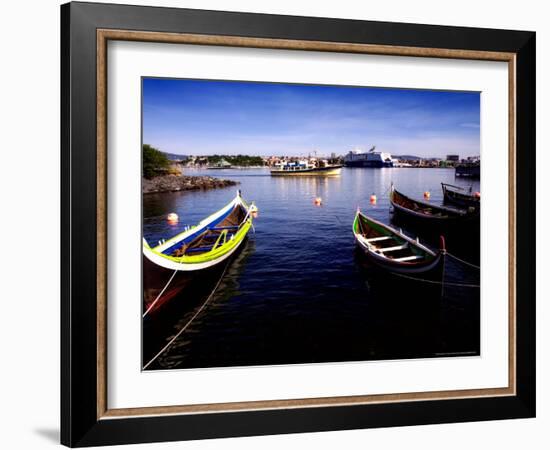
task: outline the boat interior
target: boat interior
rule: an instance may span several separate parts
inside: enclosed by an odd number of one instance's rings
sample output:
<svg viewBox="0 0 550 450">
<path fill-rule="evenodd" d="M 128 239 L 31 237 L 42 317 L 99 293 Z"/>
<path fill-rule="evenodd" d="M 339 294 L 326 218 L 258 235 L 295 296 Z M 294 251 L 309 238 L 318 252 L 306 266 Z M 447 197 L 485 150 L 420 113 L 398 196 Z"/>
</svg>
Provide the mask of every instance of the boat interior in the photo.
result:
<svg viewBox="0 0 550 450">
<path fill-rule="evenodd" d="M 211 224 L 201 233 L 188 241 L 182 241 L 182 245 L 174 250 L 171 255 L 175 257 L 192 256 L 203 254 L 211 251 L 233 239 L 240 226 L 245 219 L 247 212 L 242 205 L 238 204 L 233 209 L 223 220 Z"/>
<path fill-rule="evenodd" d="M 434 217 L 441 218 L 445 218 L 449 216 L 448 212 L 442 208 L 440 208 L 415 201 L 395 191 L 393 193 L 393 201 L 404 208 L 420 213 Z"/>
<path fill-rule="evenodd" d="M 446 187 L 445 188 L 444 192 L 447 197 L 462 199 L 471 202 L 479 203 L 480 199 L 469 193 L 457 190 L 452 188 Z"/>
<path fill-rule="evenodd" d="M 360 214 L 358 224 L 358 231 L 365 239 L 373 251 L 383 256 L 396 262 L 419 262 L 429 259 L 432 256 L 413 246 L 407 241 L 391 233 L 389 230 L 379 229 L 370 225 L 368 221 Z"/>
</svg>

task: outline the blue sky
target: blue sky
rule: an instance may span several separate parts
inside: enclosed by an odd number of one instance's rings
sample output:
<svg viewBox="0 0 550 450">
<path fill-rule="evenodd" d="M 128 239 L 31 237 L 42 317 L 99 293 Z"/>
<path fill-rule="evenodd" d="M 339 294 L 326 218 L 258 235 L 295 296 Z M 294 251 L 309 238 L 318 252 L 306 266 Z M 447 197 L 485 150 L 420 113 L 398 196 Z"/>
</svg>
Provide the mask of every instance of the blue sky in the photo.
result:
<svg viewBox="0 0 550 450">
<path fill-rule="evenodd" d="M 369 149 L 373 144 L 379 149 L 395 154 L 441 157 L 454 152 L 462 157 L 480 155 L 480 93 L 351 87 L 220 81 L 163 79 L 145 78 L 143 82 L 143 142 L 167 152 L 198 155 L 205 154 L 304 155 L 316 150 L 318 154 L 344 154 L 352 148 Z"/>
</svg>

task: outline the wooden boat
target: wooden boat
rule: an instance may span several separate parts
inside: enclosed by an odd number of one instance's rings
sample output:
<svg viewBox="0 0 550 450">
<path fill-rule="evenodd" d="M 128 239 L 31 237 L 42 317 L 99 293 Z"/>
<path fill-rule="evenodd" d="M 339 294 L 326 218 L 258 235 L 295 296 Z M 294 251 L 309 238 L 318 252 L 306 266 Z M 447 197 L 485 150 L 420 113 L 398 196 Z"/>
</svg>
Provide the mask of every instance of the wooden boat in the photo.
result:
<svg viewBox="0 0 550 450">
<path fill-rule="evenodd" d="M 472 219 L 479 218 L 479 210 L 470 206 L 468 209 L 460 209 L 434 205 L 430 203 L 410 198 L 396 190 L 392 184 L 390 191 L 390 202 L 394 209 L 395 214 L 408 218 L 415 219 L 424 223 L 437 224 L 448 224 L 464 222 Z"/>
<path fill-rule="evenodd" d="M 458 206 L 467 208 L 470 207 L 479 208 L 480 204 L 480 197 L 478 192 L 477 195 L 472 194 L 472 189 L 467 190 L 461 187 L 452 185 L 451 184 L 441 183 L 445 202 Z"/>
<path fill-rule="evenodd" d="M 152 247 L 143 238 L 143 286 L 145 315 L 158 309 L 161 305 L 166 303 L 184 289 L 200 291 L 201 285 L 207 283 L 210 278 L 220 278 L 226 265 L 220 263 L 237 254 L 252 226 L 253 216 L 257 209 L 254 204 L 248 205 L 242 198 L 239 190 L 236 196 L 230 203 L 195 226 L 187 229 L 168 240 L 159 242 L 156 247 Z"/>
<path fill-rule="evenodd" d="M 437 253 L 422 244 L 417 237 L 416 241 L 398 230 L 373 219 L 363 214 L 358 209 L 353 224 L 353 231 L 357 245 L 371 262 L 380 267 L 396 273 L 407 274 L 441 274 L 445 249 L 444 238 L 440 238 L 440 249 Z"/>
<path fill-rule="evenodd" d="M 147 241 L 143 238 L 143 253 L 147 260 L 159 267 L 171 271 L 196 271 L 206 269 L 215 266 L 230 257 L 242 243 L 252 225 L 252 215 L 257 209 L 254 204 L 247 205 L 238 190 L 236 197 L 226 206 L 202 221 L 196 226 L 186 230 L 170 239 L 160 243 L 155 247 L 150 247 Z"/>
</svg>

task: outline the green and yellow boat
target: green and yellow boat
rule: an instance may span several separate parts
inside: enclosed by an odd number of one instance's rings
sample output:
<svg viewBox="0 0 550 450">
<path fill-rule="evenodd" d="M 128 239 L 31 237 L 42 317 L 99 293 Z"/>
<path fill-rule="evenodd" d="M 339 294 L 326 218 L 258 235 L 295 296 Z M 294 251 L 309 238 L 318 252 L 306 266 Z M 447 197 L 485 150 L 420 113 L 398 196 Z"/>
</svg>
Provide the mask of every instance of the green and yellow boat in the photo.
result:
<svg viewBox="0 0 550 450">
<path fill-rule="evenodd" d="M 243 199 L 239 190 L 236 197 L 223 208 L 203 220 L 195 226 L 187 229 L 166 241 L 160 241 L 159 245 L 152 247 L 143 238 L 143 282 L 144 298 L 146 314 L 175 296 L 185 287 L 214 273 L 222 272 L 224 266 L 223 262 L 228 260 L 243 244 L 251 227 L 257 209 L 254 204 L 247 204 Z"/>
<path fill-rule="evenodd" d="M 223 208 L 200 222 L 197 226 L 191 228 L 161 243 L 155 247 L 150 247 L 144 238 L 143 243 L 143 253 L 147 260 L 161 268 L 174 271 L 197 271 L 212 267 L 227 259 L 237 250 L 244 240 L 252 226 L 253 214 L 257 209 L 254 204 L 248 205 L 242 198 L 239 190 L 236 197 Z"/>
</svg>

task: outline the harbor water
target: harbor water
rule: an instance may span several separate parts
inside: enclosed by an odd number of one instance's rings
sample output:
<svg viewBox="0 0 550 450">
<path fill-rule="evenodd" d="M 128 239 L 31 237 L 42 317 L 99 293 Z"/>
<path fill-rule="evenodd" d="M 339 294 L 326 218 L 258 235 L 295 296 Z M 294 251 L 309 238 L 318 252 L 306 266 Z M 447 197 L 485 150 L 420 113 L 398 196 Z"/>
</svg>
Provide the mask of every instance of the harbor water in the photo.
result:
<svg viewBox="0 0 550 450">
<path fill-rule="evenodd" d="M 239 188 L 246 202 L 254 201 L 260 211 L 249 237 L 222 275 L 219 271 L 201 281 L 201 289 L 183 290 L 155 313 L 144 318 L 142 341 L 144 366 L 190 321 L 207 298 L 206 305 L 182 334 L 147 367 L 153 370 L 240 366 L 466 356 L 480 355 L 480 328 L 479 253 L 479 229 L 470 229 L 448 239 L 448 251 L 470 265 L 451 257 L 446 258 L 444 283 L 412 280 L 378 271 L 367 266 L 355 248 L 352 224 L 357 208 L 383 223 L 391 223 L 389 192 L 392 181 L 400 192 L 420 200 L 428 190 L 431 204 L 442 203 L 441 181 L 479 191 L 479 180 L 455 178 L 454 169 L 404 168 L 365 169 L 345 167 L 339 177 L 271 177 L 268 169 L 185 170 L 185 175 L 209 175 L 238 181 L 239 186 L 213 190 L 143 195 L 143 235 L 152 244 L 175 235 L 187 225 L 193 225 L 228 203 Z M 399 224 L 405 232 L 428 243 L 437 243 L 437 236 Z M 166 222 L 166 215 L 172 211 L 179 215 L 179 223 L 175 225 Z M 369 202 L 372 194 L 376 194 L 376 205 Z M 315 204 L 316 196 L 322 199 L 321 205 Z"/>
</svg>

